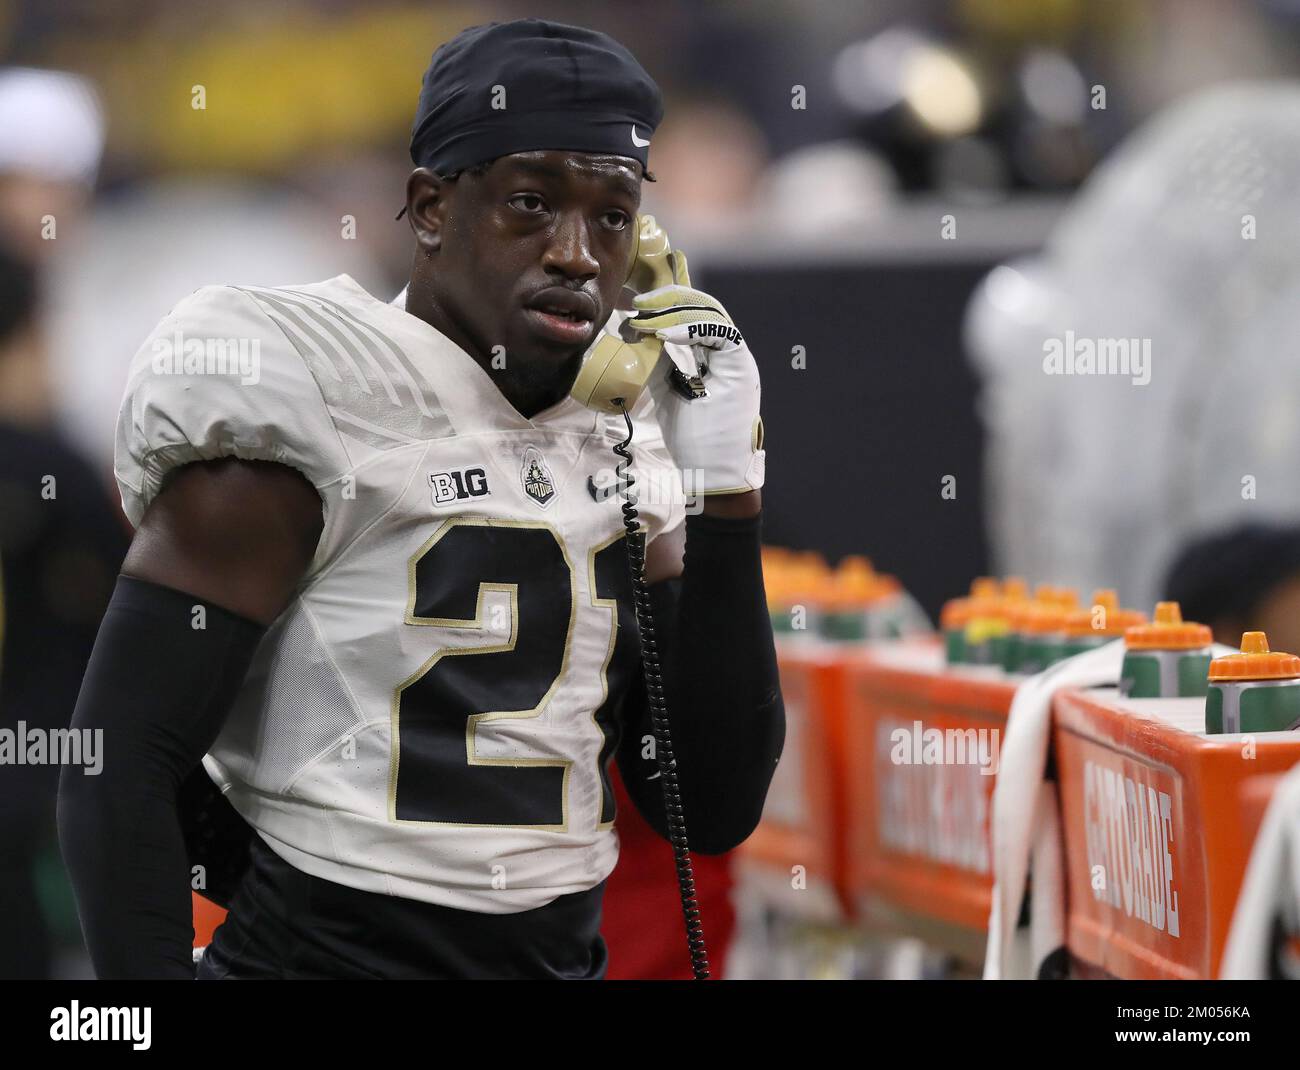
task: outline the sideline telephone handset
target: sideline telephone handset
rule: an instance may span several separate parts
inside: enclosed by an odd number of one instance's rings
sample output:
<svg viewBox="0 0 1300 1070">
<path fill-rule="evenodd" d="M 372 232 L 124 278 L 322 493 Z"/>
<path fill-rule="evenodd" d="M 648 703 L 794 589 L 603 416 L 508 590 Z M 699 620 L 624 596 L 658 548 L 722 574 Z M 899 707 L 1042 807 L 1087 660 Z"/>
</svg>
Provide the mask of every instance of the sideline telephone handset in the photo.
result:
<svg viewBox="0 0 1300 1070">
<path fill-rule="evenodd" d="M 683 913 L 692 971 L 696 979 L 707 979 L 710 974 L 695 887 L 662 681 L 654 621 L 645 576 L 646 541 L 637 516 L 630 448 L 634 432 L 630 412 L 662 356 L 663 342 L 653 335 L 639 338 L 624 324 L 625 337 L 602 332 L 575 380 L 570 394 L 582 404 L 603 412 L 623 415 L 628 437 L 612 448 L 621 459 L 616 469 L 622 500 L 621 507 L 627 535 L 626 545 L 647 698 L 656 745 L 655 750 Z M 685 256 L 670 248 L 667 236 L 651 215 L 637 216 L 637 241 L 626 285 L 640 293 L 672 284 L 689 285 Z"/>
<path fill-rule="evenodd" d="M 573 383 L 571 395 L 582 404 L 609 413 L 621 413 L 620 401 L 630 411 L 662 355 L 663 342 L 652 336 L 631 340 L 602 332 Z M 685 257 L 671 249 L 666 233 L 650 215 L 638 215 L 637 220 L 637 241 L 632 265 L 626 285 L 639 293 L 674 284 L 689 285 Z"/>
</svg>

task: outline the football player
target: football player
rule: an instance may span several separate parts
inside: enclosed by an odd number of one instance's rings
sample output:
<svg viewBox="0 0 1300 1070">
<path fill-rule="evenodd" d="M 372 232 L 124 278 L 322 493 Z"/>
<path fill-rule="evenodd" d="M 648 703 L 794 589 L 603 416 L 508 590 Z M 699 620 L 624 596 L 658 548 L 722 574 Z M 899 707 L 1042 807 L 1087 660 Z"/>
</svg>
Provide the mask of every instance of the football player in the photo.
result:
<svg viewBox="0 0 1300 1070">
<path fill-rule="evenodd" d="M 199 977 L 601 977 L 606 957 L 599 931 L 602 886 L 618 856 L 607 764 L 616 757 L 638 808 L 666 836 L 619 493 L 605 493 L 628 423 L 568 395 L 589 346 L 627 314 L 615 313 L 635 248 L 640 189 L 662 107 L 659 89 L 626 49 L 603 34 L 539 19 L 470 28 L 435 52 L 419 98 L 405 208 L 415 243 L 405 300 L 377 300 L 347 276 L 291 287 L 210 286 L 181 301 L 134 358 L 118 427 L 116 475 L 136 535 L 82 686 L 74 724 L 106 734 L 103 775 L 62 777 L 59 828 L 91 957 L 99 977 L 192 977 L 188 845 L 236 842 L 221 864 L 193 870 L 199 889 L 228 885 L 230 912 L 198 966 Z M 734 848 L 755 827 L 783 740 L 784 722 L 760 567 L 761 430 L 757 365 L 718 302 L 676 285 L 636 297 L 630 329 L 661 338 L 670 350 L 631 413 L 635 485 L 662 488 L 695 471 L 703 511 L 685 517 L 681 494 L 643 494 L 637 509 L 691 847 L 710 854 Z M 668 375 L 702 334 L 705 397 L 678 390 Z M 201 798 L 212 784 L 233 811 Z M 242 838 L 223 831 L 234 813 Z"/>
</svg>

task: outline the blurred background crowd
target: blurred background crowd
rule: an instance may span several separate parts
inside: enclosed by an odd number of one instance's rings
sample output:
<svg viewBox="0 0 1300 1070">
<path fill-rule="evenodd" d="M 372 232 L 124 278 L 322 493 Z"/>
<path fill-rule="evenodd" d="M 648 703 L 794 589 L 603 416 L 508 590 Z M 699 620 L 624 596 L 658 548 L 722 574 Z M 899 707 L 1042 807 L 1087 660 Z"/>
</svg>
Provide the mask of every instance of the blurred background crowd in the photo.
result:
<svg viewBox="0 0 1300 1070">
<path fill-rule="evenodd" d="M 837 554 L 867 551 L 930 610 L 990 569 L 1080 587 L 1117 586 L 1126 604 L 1143 605 L 1174 583 L 1190 617 L 1211 620 L 1276 612 L 1275 646 L 1286 648 L 1300 572 L 1299 362 L 1294 359 L 1300 258 L 1300 0 L 659 0 L 655 3 L 390 0 L 131 0 L 0 0 L 0 537 L 4 619 L 0 722 L 66 723 L 98 618 L 128 539 L 111 480 L 114 427 L 127 362 L 153 325 L 184 295 L 214 281 L 274 286 L 349 274 L 378 296 L 401 289 L 411 253 L 403 205 L 409 128 L 422 73 L 435 46 L 470 24 L 534 15 L 596 27 L 624 41 L 664 88 L 668 114 L 654 141 L 646 202 L 744 328 L 763 367 L 770 468 L 766 507 L 770 541 Z M 0 770 L 0 927 L 0 977 L 85 970 L 52 835 L 53 776 Z M 1148 343 L 1151 377 L 1045 374 L 1044 342 L 1066 337 Z M 58 491 L 38 500 L 27 490 L 53 474 Z"/>
</svg>

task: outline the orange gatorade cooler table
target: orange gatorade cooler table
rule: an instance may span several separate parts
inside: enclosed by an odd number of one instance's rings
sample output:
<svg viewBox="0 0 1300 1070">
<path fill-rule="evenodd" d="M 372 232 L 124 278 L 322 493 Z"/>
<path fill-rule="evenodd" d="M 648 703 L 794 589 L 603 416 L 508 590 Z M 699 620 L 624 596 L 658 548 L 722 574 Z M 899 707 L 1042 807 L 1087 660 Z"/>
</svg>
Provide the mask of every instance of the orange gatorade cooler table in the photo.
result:
<svg viewBox="0 0 1300 1070">
<path fill-rule="evenodd" d="M 749 880 L 764 890 L 765 898 L 809 919 L 832 920 L 844 914 L 843 889 L 844 852 L 843 743 L 845 681 L 848 666 L 860 656 L 861 647 L 804 637 L 778 640 L 778 659 L 786 716 L 786 743 L 772 783 L 758 828 L 738 851 L 738 862 Z"/>
<path fill-rule="evenodd" d="M 1283 772 L 1251 776 L 1242 783 L 1240 795 L 1242 833 L 1252 844 L 1262 824 L 1267 809 L 1278 786 L 1285 776 Z"/>
<path fill-rule="evenodd" d="M 1205 699 L 1123 699 L 1113 688 L 1065 692 L 1056 695 L 1053 714 L 1053 748 L 1061 801 L 1068 888 L 1067 944 L 1079 973 L 1142 979 L 1215 978 L 1262 808 L 1259 797 L 1270 776 L 1300 763 L 1300 731 L 1205 735 Z"/>
<path fill-rule="evenodd" d="M 918 639 L 874 646 L 848 666 L 846 707 L 842 726 L 847 770 L 846 802 L 848 855 L 846 877 L 852 899 L 864 918 L 923 939 L 971 961 L 982 961 L 991 901 L 992 880 L 989 835 L 991 802 L 1002 734 L 1018 678 L 994 668 L 946 665 L 942 645 L 938 640 Z"/>
</svg>

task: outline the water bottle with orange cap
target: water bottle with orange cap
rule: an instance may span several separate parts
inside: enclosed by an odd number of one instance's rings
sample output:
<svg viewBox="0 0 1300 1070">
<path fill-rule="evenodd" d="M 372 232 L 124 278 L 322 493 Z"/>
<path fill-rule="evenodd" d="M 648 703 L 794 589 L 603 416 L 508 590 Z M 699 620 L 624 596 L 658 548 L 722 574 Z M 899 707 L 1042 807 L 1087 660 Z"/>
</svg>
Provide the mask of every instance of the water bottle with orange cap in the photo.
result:
<svg viewBox="0 0 1300 1070">
<path fill-rule="evenodd" d="M 819 608 L 829 583 L 829 569 L 822 557 L 815 552 L 795 552 L 773 547 L 765 547 L 763 553 L 764 582 L 774 633 L 779 637 L 788 639 L 809 638 L 816 636 Z"/>
<path fill-rule="evenodd" d="M 969 616 L 965 626 L 965 661 L 972 664 L 1001 666 L 1010 629 L 1006 616 L 1003 587 L 995 578 L 981 577 L 972 582 Z"/>
<path fill-rule="evenodd" d="M 1022 577 L 1011 576 L 1002 580 L 998 614 L 1000 627 L 991 647 L 992 660 L 998 664 L 1006 671 L 1012 671 L 1012 666 L 1018 662 L 1020 637 L 1018 630 L 1019 615 L 1029 600 L 1027 583 Z"/>
<path fill-rule="evenodd" d="M 1028 674 L 1040 672 L 1065 657 L 1066 641 L 1065 624 L 1069 614 L 1078 609 L 1078 594 L 1076 589 L 1039 585 L 1035 593 L 1035 599 L 1020 618 L 1020 655 L 1017 671 Z"/>
<path fill-rule="evenodd" d="M 1009 630 L 1003 657 L 1003 668 L 1008 672 L 1018 672 L 1023 658 L 1026 622 L 1028 618 L 1035 610 L 1041 596 L 1051 589 L 1041 583 L 1031 597 L 1025 580 L 1013 576 L 1005 585 L 1010 590 L 1005 609 Z"/>
<path fill-rule="evenodd" d="M 895 577 L 877 573 L 869 559 L 860 555 L 851 555 L 844 558 L 831 575 L 822 597 L 819 630 L 822 637 L 834 641 L 855 641 L 900 637 L 903 629 L 900 616 L 901 586 Z"/>
<path fill-rule="evenodd" d="M 969 661 L 970 652 L 967 647 L 966 630 L 974 614 L 976 598 L 990 598 L 996 590 L 997 581 L 990 577 L 979 577 L 972 581 L 969 595 L 948 600 L 940 610 L 940 628 L 944 641 L 947 664 L 963 664 Z"/>
<path fill-rule="evenodd" d="M 1200 697 L 1206 694 L 1208 670 L 1212 659 L 1211 649 L 1212 635 L 1207 625 L 1182 621 L 1179 602 L 1159 602 L 1155 608 L 1154 620 L 1150 623 L 1133 625 L 1125 630 L 1125 656 L 1121 667 L 1120 692 L 1130 698 Z"/>
<path fill-rule="evenodd" d="M 996 578 L 984 576 L 972 580 L 969 595 L 949 600 L 943 605 L 940 615 L 940 629 L 943 635 L 947 664 L 957 664 L 987 662 L 989 652 L 987 644 L 993 633 L 999 631 L 993 619 L 1003 593 L 1001 586 Z"/>
<path fill-rule="evenodd" d="M 965 596 L 948 600 L 942 607 L 940 614 L 940 629 L 943 639 L 947 664 L 952 665 L 965 663 L 967 658 L 965 630 L 971 614 L 971 599 Z"/>
<path fill-rule="evenodd" d="M 1146 622 L 1146 616 L 1139 611 L 1121 608 L 1115 589 L 1099 589 L 1094 592 L 1091 605 L 1069 611 L 1065 619 L 1065 636 L 1063 656 L 1068 657 L 1102 646 L 1123 636 L 1128 627 Z"/>
<path fill-rule="evenodd" d="M 1207 673 L 1208 689 L 1206 700 L 1206 730 L 1207 734 L 1284 731 L 1300 727 L 1300 658 L 1293 654 L 1270 651 L 1265 632 L 1256 631 L 1243 633 L 1240 652 L 1213 659 Z"/>
</svg>

